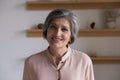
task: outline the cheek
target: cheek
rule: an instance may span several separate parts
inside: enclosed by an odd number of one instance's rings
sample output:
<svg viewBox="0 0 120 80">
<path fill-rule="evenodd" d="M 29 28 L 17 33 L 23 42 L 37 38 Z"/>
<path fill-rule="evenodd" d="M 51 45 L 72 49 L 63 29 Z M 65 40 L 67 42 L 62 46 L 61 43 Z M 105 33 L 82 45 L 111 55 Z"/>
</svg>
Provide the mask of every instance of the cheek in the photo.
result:
<svg viewBox="0 0 120 80">
<path fill-rule="evenodd" d="M 48 41 L 53 34 L 54 33 L 48 30 L 47 33 L 46 38 Z"/>
<path fill-rule="evenodd" d="M 66 34 L 65 36 L 69 41 L 71 38 L 71 34 Z"/>
</svg>

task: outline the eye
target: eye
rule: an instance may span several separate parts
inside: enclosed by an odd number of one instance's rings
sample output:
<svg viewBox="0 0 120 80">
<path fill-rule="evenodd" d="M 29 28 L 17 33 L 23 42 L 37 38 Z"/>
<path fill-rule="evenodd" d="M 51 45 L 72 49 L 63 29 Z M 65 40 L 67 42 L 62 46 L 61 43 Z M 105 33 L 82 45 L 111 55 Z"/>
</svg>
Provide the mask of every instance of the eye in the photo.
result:
<svg viewBox="0 0 120 80">
<path fill-rule="evenodd" d="M 49 28 L 52 29 L 56 29 L 56 26 L 54 25 L 50 25 Z"/>
<path fill-rule="evenodd" d="M 67 32 L 69 30 L 66 28 L 62 28 L 62 31 Z"/>
</svg>

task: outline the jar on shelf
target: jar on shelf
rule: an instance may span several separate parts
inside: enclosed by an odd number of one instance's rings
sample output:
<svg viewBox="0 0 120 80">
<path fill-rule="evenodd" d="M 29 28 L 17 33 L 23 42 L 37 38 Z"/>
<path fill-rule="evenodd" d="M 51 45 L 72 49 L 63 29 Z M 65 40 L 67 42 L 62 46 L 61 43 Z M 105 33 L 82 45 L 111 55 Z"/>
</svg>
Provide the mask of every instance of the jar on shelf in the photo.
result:
<svg viewBox="0 0 120 80">
<path fill-rule="evenodd" d="M 116 20 L 113 18 L 108 18 L 107 21 L 107 26 L 109 29 L 113 29 L 116 28 Z"/>
</svg>

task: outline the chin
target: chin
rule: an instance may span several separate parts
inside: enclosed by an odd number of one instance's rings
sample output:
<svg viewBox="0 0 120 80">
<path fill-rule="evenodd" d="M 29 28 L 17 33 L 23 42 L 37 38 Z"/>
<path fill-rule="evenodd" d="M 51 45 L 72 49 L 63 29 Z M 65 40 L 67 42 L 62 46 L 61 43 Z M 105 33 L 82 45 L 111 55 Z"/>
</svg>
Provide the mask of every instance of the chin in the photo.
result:
<svg viewBox="0 0 120 80">
<path fill-rule="evenodd" d="M 57 48 L 63 47 L 59 45 L 61 44 L 59 44 L 55 45 L 57 44 L 53 44 L 51 45 L 50 46 L 50 47 Z"/>
</svg>

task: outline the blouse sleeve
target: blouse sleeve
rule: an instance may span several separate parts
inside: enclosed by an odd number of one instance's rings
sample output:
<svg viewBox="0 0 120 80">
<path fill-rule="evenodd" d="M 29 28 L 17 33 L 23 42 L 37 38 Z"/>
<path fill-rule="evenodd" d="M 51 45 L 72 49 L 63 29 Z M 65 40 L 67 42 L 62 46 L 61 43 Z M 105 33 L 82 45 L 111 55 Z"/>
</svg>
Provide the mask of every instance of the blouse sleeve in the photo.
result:
<svg viewBox="0 0 120 80">
<path fill-rule="evenodd" d="M 94 78 L 94 74 L 92 61 L 89 61 L 91 62 L 87 65 L 86 72 L 86 79 L 84 80 L 96 80 Z"/>
<path fill-rule="evenodd" d="M 28 59 L 25 60 L 24 69 L 23 76 L 23 80 L 35 80 L 35 77 L 34 74 L 35 76 L 33 68 Z"/>
</svg>

